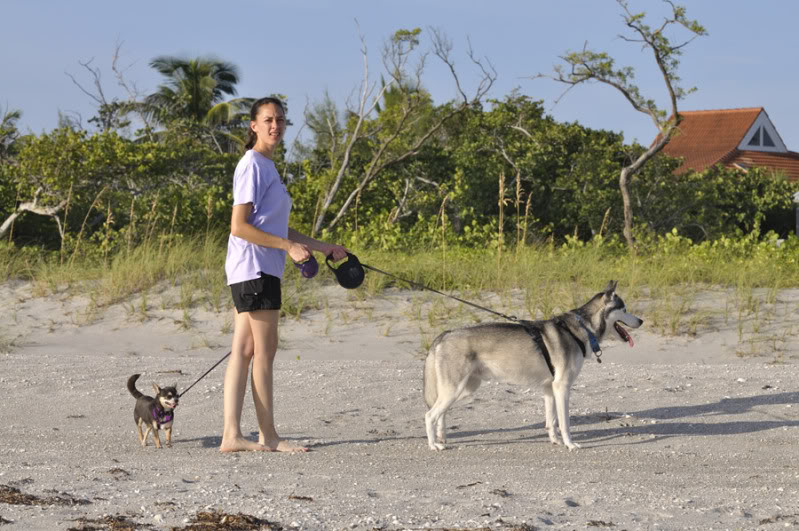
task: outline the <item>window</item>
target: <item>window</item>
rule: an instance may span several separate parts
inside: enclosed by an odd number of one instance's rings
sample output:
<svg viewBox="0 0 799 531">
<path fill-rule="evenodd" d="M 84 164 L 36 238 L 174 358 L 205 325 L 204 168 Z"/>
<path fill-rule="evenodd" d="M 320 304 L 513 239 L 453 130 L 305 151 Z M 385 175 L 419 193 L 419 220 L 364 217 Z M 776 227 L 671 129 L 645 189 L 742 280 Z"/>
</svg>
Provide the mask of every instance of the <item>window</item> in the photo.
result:
<svg viewBox="0 0 799 531">
<path fill-rule="evenodd" d="M 753 136 L 750 140 L 748 144 L 750 146 L 760 146 L 761 143 L 760 138 L 760 133 L 762 128 L 758 128 L 754 135 Z"/>
<path fill-rule="evenodd" d="M 763 145 L 769 147 L 775 147 L 775 144 L 772 139 L 769 135 L 765 128 L 763 130 Z"/>
</svg>

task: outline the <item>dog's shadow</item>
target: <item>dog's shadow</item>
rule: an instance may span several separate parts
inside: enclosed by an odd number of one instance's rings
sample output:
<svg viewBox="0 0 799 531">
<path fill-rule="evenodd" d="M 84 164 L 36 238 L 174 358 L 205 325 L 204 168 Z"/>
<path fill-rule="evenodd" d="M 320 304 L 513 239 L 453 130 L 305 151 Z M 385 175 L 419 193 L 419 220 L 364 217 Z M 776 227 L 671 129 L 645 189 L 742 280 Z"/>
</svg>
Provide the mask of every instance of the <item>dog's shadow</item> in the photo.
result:
<svg viewBox="0 0 799 531">
<path fill-rule="evenodd" d="M 799 392 L 785 392 L 783 393 L 765 394 L 735 398 L 723 398 L 717 402 L 687 406 L 676 406 L 655 408 L 632 413 L 633 416 L 658 419 L 662 420 L 689 417 L 739 414 L 751 411 L 756 407 L 765 405 L 769 406 L 795 404 L 799 403 Z"/>
<path fill-rule="evenodd" d="M 764 394 L 745 397 L 725 398 L 715 402 L 685 406 L 672 406 L 655 408 L 629 413 L 631 419 L 636 419 L 636 424 L 620 426 L 608 429 L 596 429 L 581 432 L 584 437 L 591 440 L 598 440 L 632 436 L 649 436 L 648 439 L 633 442 L 637 443 L 653 442 L 664 438 L 684 436 L 725 436 L 752 433 L 787 427 L 799 427 L 799 420 L 795 420 L 778 415 L 770 411 L 755 409 L 761 406 L 771 406 L 799 404 L 799 392 L 785 392 L 773 394 Z M 736 420 L 725 422 L 704 422 L 700 419 L 709 419 L 727 415 L 738 415 L 755 411 L 770 420 Z M 687 419 L 696 418 L 697 422 L 669 422 L 674 419 Z"/>
<path fill-rule="evenodd" d="M 667 406 L 625 413 L 615 411 L 571 416 L 572 438 L 579 443 L 619 444 L 609 442 L 621 438 L 629 439 L 621 444 L 639 444 L 655 442 L 665 438 L 690 436 L 729 436 L 799 426 L 799 421 L 781 417 L 766 411 L 756 411 L 757 407 L 799 404 L 799 391 L 734 398 L 724 398 L 718 401 L 704 404 Z M 458 439 L 461 444 L 502 445 L 541 440 L 548 441 L 544 421 L 517 427 L 459 431 L 457 426 L 450 426 L 446 437 L 450 440 Z M 288 439 L 307 441 L 310 449 L 357 444 L 372 444 L 395 441 L 416 441 L 425 439 L 424 434 L 405 436 L 380 436 L 358 439 L 315 441 L 312 436 L 295 436 Z M 762 414 L 772 420 L 743 420 L 724 422 L 703 422 L 701 418 L 712 418 L 724 415 L 744 414 L 753 411 Z M 221 444 L 221 436 L 213 435 L 173 441 L 173 444 L 199 443 L 203 448 L 218 448 Z M 504 437 L 486 442 L 483 437 L 515 434 L 522 432 L 521 436 L 511 439 Z M 669 422 L 675 419 L 685 419 L 696 417 L 697 421 Z M 250 439 L 257 440 L 258 431 L 249 433 Z"/>
<path fill-rule="evenodd" d="M 667 406 L 627 413 L 615 412 L 571 416 L 572 437 L 576 442 L 599 443 L 619 438 L 633 438 L 623 444 L 638 444 L 654 442 L 665 438 L 685 436 L 718 436 L 746 434 L 787 427 L 799 427 L 799 420 L 793 420 L 765 411 L 756 411 L 759 406 L 773 406 L 799 404 L 799 391 L 734 398 L 724 398 L 716 402 L 684 406 Z M 519 442 L 547 439 L 544 422 L 512 428 L 448 432 L 448 439 L 461 439 L 463 443 L 473 442 L 484 445 L 514 444 Z M 753 411 L 762 414 L 772 420 L 743 420 L 724 422 L 703 422 L 701 418 L 711 418 L 723 415 L 736 415 Z M 483 436 L 529 431 L 535 432 L 512 440 L 490 441 L 464 440 Z M 683 419 L 696 418 L 696 422 L 668 422 L 674 419 Z M 608 423 L 608 427 L 585 429 L 581 427 Z"/>
</svg>

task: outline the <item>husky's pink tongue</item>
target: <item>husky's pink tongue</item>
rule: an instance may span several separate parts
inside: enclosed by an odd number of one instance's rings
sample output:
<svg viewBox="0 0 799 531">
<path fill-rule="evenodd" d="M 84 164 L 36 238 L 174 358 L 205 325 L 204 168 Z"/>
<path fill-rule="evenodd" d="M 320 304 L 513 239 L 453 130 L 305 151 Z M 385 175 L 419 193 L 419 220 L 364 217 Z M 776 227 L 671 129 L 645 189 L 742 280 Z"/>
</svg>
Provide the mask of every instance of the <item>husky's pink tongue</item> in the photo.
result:
<svg viewBox="0 0 799 531">
<path fill-rule="evenodd" d="M 614 327 L 619 334 L 621 338 L 627 341 L 630 347 L 634 347 L 634 341 L 630 334 L 617 322 L 614 322 Z"/>
</svg>

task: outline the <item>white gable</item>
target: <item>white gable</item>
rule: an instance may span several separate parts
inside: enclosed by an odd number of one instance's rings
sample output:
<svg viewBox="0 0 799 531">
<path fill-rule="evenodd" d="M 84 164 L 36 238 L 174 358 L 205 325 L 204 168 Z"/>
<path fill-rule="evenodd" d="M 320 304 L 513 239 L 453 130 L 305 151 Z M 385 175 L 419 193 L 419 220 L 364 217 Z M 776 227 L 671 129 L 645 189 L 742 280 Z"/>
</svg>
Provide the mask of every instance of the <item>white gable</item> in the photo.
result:
<svg viewBox="0 0 799 531">
<path fill-rule="evenodd" d="M 785 145 L 765 112 L 762 109 L 760 113 L 737 147 L 739 150 L 760 151 L 778 153 L 783 153 L 788 151 Z"/>
</svg>

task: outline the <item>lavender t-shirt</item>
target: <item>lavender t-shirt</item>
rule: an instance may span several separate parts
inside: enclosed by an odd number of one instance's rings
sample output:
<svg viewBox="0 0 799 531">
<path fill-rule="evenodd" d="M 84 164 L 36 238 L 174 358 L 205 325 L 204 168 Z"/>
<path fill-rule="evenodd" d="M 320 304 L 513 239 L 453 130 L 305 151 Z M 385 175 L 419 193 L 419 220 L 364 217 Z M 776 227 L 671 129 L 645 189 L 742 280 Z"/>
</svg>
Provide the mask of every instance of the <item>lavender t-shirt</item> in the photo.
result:
<svg viewBox="0 0 799 531">
<path fill-rule="evenodd" d="M 272 160 L 253 150 L 248 150 L 240 160 L 234 173 L 233 184 L 233 205 L 252 203 L 253 209 L 247 221 L 259 230 L 284 238 L 288 236 L 288 223 L 292 202 L 285 186 L 282 182 Z M 287 253 L 280 249 L 259 246 L 230 234 L 225 267 L 228 285 L 258 278 L 260 272 L 282 278 Z"/>
</svg>

